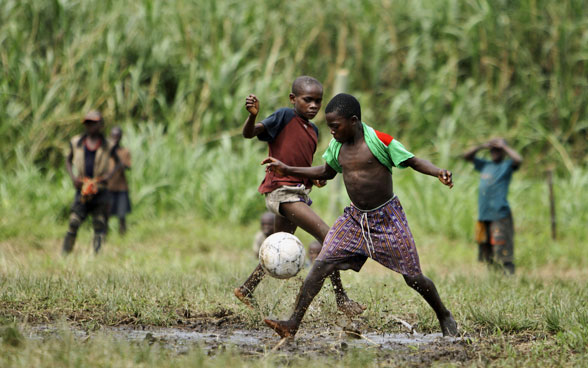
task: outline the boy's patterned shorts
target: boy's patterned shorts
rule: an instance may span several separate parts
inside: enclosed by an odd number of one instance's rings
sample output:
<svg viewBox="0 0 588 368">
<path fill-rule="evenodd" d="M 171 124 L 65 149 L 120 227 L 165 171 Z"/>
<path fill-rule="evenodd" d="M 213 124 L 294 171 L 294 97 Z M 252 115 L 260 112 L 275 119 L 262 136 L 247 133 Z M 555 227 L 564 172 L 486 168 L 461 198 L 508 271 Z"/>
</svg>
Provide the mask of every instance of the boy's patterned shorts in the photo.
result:
<svg viewBox="0 0 588 368">
<path fill-rule="evenodd" d="M 419 258 L 412 234 L 409 227 L 402 206 L 396 196 L 379 208 L 368 211 L 363 211 L 352 205 L 344 209 L 343 215 L 339 217 L 327 235 L 322 250 L 316 260 L 343 264 L 358 272 L 369 257 L 388 268 L 404 275 L 415 276 L 422 273 Z"/>
</svg>

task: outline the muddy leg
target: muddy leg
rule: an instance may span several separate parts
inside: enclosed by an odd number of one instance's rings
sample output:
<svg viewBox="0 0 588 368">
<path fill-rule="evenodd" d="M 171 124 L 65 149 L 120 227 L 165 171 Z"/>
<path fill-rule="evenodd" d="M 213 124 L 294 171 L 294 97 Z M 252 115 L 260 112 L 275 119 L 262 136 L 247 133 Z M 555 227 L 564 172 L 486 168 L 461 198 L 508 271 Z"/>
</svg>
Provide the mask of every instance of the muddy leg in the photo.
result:
<svg viewBox="0 0 588 368">
<path fill-rule="evenodd" d="M 305 202 L 292 202 L 290 203 L 281 203 L 280 210 L 284 217 L 276 217 L 275 227 L 275 231 L 284 231 L 293 233 L 298 226 L 313 236 L 322 244 L 330 228 Z M 338 309 L 348 316 L 353 317 L 362 313 L 366 308 L 348 297 L 343 287 L 338 269 L 337 269 L 330 277 L 337 303 Z"/>
<path fill-rule="evenodd" d="M 66 255 L 67 254 L 71 253 L 74 247 L 77 234 L 79 228 L 82 223 L 83 219 L 76 213 L 72 211 L 70 214 L 68 230 L 64 239 L 62 247 L 62 254 Z"/>
<path fill-rule="evenodd" d="M 489 264 L 493 263 L 492 262 L 492 248 L 491 244 L 487 243 L 479 243 L 478 246 L 478 261 L 481 262 Z"/>
<path fill-rule="evenodd" d="M 442 302 L 435 286 L 432 281 L 422 274 L 415 276 L 410 276 L 404 275 L 404 279 L 409 286 L 417 291 L 427 302 L 434 310 L 440 323 L 442 331 L 444 336 L 455 336 L 458 334 L 457 325 L 450 311 L 446 308 Z"/>
<path fill-rule="evenodd" d="M 64 239 L 62 249 L 62 253 L 65 255 L 71 253 L 74 247 L 75 242 L 76 238 L 76 234 L 68 231 Z"/>
<path fill-rule="evenodd" d="M 282 338 L 291 337 L 295 335 L 306 312 L 312 301 L 321 289 L 326 277 L 332 273 L 335 269 L 334 264 L 319 261 L 315 261 L 298 294 L 295 304 L 295 309 L 289 320 L 285 321 L 278 321 L 267 319 L 263 320 L 267 325 L 279 334 Z"/>
<path fill-rule="evenodd" d="M 106 219 L 105 210 L 97 210 L 93 215 L 92 219 L 94 231 L 93 246 L 95 254 L 98 254 L 100 250 L 104 244 L 106 235 Z"/>
<path fill-rule="evenodd" d="M 258 265 L 244 283 L 243 285 L 235 289 L 234 288 L 234 293 L 237 298 L 247 306 L 253 310 L 253 304 L 254 302 L 252 294 L 255 289 L 264 277 L 266 273 L 263 269 L 259 263 Z"/>
<path fill-rule="evenodd" d="M 349 298 L 343 288 L 340 276 L 340 270 L 334 270 L 329 277 L 335 293 L 335 296 L 338 309 L 350 318 L 352 318 L 362 313 L 366 308 L 366 307 L 355 301 Z"/>
<path fill-rule="evenodd" d="M 127 230 L 126 219 L 123 215 L 122 217 L 119 217 L 119 233 L 121 236 L 125 235 Z"/>
</svg>

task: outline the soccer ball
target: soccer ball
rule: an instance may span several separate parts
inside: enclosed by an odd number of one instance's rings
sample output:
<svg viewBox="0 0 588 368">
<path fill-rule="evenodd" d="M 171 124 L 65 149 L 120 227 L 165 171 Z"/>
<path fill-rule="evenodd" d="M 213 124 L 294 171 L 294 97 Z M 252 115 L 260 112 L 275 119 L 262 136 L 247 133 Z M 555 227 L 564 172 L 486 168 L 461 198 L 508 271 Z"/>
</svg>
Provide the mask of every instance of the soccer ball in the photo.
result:
<svg viewBox="0 0 588 368">
<path fill-rule="evenodd" d="M 264 270 L 272 276 L 276 278 L 283 279 L 289 278 L 295 276 L 303 267 L 305 259 L 305 253 L 303 245 L 299 239 L 292 234 L 285 232 L 280 232 L 270 235 L 265 239 L 260 247 L 259 254 L 260 263 Z"/>
</svg>

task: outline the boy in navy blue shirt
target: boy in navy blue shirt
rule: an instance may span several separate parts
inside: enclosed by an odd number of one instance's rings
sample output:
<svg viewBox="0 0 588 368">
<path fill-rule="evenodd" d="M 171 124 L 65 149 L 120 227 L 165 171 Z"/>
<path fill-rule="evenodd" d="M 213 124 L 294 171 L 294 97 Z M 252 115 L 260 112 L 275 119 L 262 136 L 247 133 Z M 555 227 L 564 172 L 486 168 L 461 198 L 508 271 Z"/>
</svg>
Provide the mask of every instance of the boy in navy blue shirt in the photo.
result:
<svg viewBox="0 0 588 368">
<path fill-rule="evenodd" d="M 522 158 L 515 150 L 508 146 L 505 140 L 501 138 L 495 138 L 464 153 L 463 158 L 474 163 L 475 170 L 480 172 L 480 179 L 478 205 L 479 209 L 478 220 L 476 227 L 476 240 L 479 246 L 478 261 L 490 264 L 500 261 L 506 272 L 513 274 L 515 269 L 514 260 L 514 230 L 511 210 L 507 198 L 509 185 L 512 177 L 512 173 L 518 169 L 522 162 Z M 491 161 L 476 157 L 476 153 L 483 149 L 490 149 Z"/>
<path fill-rule="evenodd" d="M 318 128 L 309 120 L 316 116 L 322 104 L 323 90 L 322 84 L 314 78 L 307 76 L 300 76 L 293 82 L 289 99 L 294 108 L 280 108 L 261 122 L 255 123 L 259 110 L 259 101 L 255 95 L 249 95 L 246 99 L 246 109 L 250 113 L 243 126 L 243 137 L 250 139 L 256 137 L 260 140 L 268 143 L 270 157 L 275 157 L 292 166 L 311 167 L 318 140 Z M 325 184 L 303 178 L 279 175 L 271 171 L 267 171 L 258 191 L 265 196 L 266 208 L 275 214 L 274 231 L 294 233 L 298 226 L 314 237 L 322 244 L 330 228 L 310 207 L 311 202 L 309 194 L 313 184 L 321 186 Z M 362 313 L 365 307 L 350 299 L 343 289 L 338 271 L 330 276 L 335 293 L 338 309 L 350 317 Z M 254 290 L 265 275 L 263 268 L 259 264 L 241 287 L 234 289 L 235 296 L 247 306 L 252 307 L 253 295 Z"/>
</svg>

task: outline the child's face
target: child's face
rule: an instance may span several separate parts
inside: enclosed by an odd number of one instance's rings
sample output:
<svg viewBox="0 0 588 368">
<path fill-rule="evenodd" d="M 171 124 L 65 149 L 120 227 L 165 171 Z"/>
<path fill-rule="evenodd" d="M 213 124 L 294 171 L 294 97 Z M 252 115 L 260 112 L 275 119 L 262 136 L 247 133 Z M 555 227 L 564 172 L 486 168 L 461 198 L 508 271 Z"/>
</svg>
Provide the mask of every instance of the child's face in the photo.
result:
<svg viewBox="0 0 588 368">
<path fill-rule="evenodd" d="M 268 236 L 272 234 L 274 230 L 274 223 L 273 219 L 268 219 L 264 218 L 261 222 L 261 230 L 264 235 Z"/>
<path fill-rule="evenodd" d="M 118 144 L 120 141 L 122 137 L 122 133 L 119 131 L 113 131 L 115 130 L 111 131 L 110 137 L 112 141 L 114 144 Z"/>
<path fill-rule="evenodd" d="M 294 106 L 295 111 L 301 116 L 308 120 L 314 118 L 320 110 L 322 102 L 323 91 L 321 86 L 314 84 L 304 84 L 302 87 L 300 92 L 296 95 L 294 93 L 290 93 L 290 101 Z"/>
<path fill-rule="evenodd" d="M 98 121 L 86 120 L 84 123 L 85 130 L 88 135 L 95 135 L 99 133 L 100 133 L 102 126 L 103 123 Z"/>
<path fill-rule="evenodd" d="M 319 254 L 321 250 L 321 244 L 317 242 L 313 242 L 309 245 L 308 252 L 308 257 L 312 264 Z"/>
<path fill-rule="evenodd" d="M 332 112 L 328 113 L 325 116 L 330 132 L 335 140 L 341 143 L 348 141 L 355 136 L 355 126 L 358 120 L 358 119 L 355 115 L 349 118 L 344 117 L 340 116 L 336 110 Z"/>
<path fill-rule="evenodd" d="M 504 156 L 504 150 L 497 148 L 491 148 L 490 151 L 490 155 L 493 162 L 499 162 L 503 160 Z"/>
</svg>

